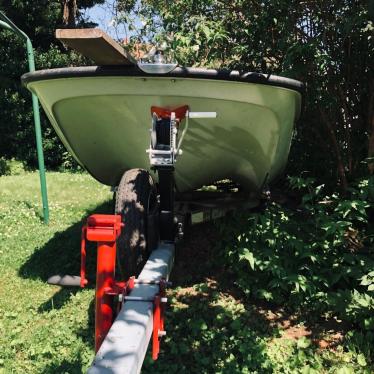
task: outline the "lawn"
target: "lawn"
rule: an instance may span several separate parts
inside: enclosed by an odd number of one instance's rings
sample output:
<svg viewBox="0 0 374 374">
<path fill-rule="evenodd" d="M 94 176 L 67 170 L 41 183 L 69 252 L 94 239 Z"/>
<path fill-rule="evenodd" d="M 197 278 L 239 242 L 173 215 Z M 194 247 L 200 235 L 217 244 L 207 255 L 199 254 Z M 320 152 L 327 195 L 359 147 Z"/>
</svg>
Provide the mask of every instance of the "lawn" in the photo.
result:
<svg viewBox="0 0 374 374">
<path fill-rule="evenodd" d="M 0 373 L 84 373 L 93 358 L 93 287 L 84 290 L 46 285 L 47 276 L 58 273 L 78 274 L 80 230 L 83 220 L 93 212 L 112 212 L 112 194 L 109 188 L 101 185 L 86 174 L 47 173 L 51 217 L 49 226 L 42 224 L 38 179 L 38 173 L 23 173 L 19 175 L 0 177 Z M 185 241 L 179 245 L 172 278 L 174 287 L 169 293 L 171 304 L 168 310 L 166 324 L 168 335 L 161 347 L 162 353 L 157 362 L 152 362 L 148 354 L 142 373 L 275 373 L 371 373 L 372 369 L 361 352 L 343 341 L 344 331 L 332 325 L 311 326 L 299 315 L 290 315 L 282 308 L 248 300 L 234 285 L 234 280 L 218 260 L 220 240 L 215 224 L 194 227 L 187 233 Z M 94 254 L 91 250 L 89 271 L 93 272 Z"/>
</svg>

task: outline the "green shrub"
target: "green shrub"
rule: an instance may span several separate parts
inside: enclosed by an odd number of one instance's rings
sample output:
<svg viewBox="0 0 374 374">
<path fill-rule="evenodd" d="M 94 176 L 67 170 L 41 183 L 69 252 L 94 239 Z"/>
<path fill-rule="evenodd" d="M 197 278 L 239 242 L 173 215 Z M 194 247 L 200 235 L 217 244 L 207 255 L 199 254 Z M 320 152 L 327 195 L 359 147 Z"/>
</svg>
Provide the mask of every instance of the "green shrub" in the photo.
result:
<svg viewBox="0 0 374 374">
<path fill-rule="evenodd" d="M 323 196 L 324 186 L 316 186 L 314 179 L 289 178 L 290 188 L 302 193 L 301 203 L 295 210 L 272 202 L 262 213 L 244 214 L 234 216 L 234 222 L 227 222 L 221 225 L 224 241 L 224 258 L 234 273 L 238 286 L 248 295 L 285 305 L 294 310 L 314 311 L 315 316 L 325 315 L 336 316 L 348 322 L 359 326 L 364 331 L 374 330 L 374 274 L 373 247 L 374 231 L 369 224 L 369 216 L 373 210 L 372 189 L 373 177 L 369 180 L 363 180 L 350 189 L 350 195 L 344 197 L 334 193 L 330 196 Z"/>
<path fill-rule="evenodd" d="M 9 175 L 10 173 L 9 166 L 5 158 L 1 157 L 0 160 L 0 176 L 5 175 Z"/>
<path fill-rule="evenodd" d="M 17 160 L 13 158 L 9 160 L 8 160 L 1 156 L 0 161 L 0 176 L 3 175 L 20 175 L 24 173 L 25 171 L 24 165 L 22 161 Z"/>
</svg>

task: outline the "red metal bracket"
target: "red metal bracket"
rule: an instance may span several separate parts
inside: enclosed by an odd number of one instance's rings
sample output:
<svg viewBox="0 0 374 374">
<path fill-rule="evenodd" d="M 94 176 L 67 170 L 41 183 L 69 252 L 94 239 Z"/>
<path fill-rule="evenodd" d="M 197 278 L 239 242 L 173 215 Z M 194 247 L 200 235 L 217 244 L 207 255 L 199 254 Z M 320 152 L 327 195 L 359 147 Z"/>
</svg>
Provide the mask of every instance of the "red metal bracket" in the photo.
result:
<svg viewBox="0 0 374 374">
<path fill-rule="evenodd" d="M 162 337 L 166 335 L 166 332 L 164 328 L 165 315 L 166 293 L 166 288 L 167 284 L 166 280 L 162 279 L 159 284 L 159 294 L 155 296 L 154 303 L 153 325 L 152 346 L 152 359 L 157 361 L 160 350 L 160 341 Z"/>
<path fill-rule="evenodd" d="M 97 242 L 97 250 L 96 301 L 95 326 L 95 351 L 98 351 L 114 320 L 115 316 L 119 313 L 122 303 L 128 300 L 153 302 L 154 306 L 153 319 L 152 358 L 157 361 L 160 350 L 160 343 L 162 336 L 166 335 L 164 327 L 166 296 L 166 287 L 171 284 L 164 279 L 157 281 L 138 280 L 131 276 L 127 281 L 115 282 L 116 245 L 116 241 L 120 234 L 123 224 L 119 215 L 103 215 L 97 214 L 90 216 L 87 220 L 87 224 L 82 228 L 81 245 L 81 287 L 85 287 L 88 282 L 86 278 L 86 240 Z M 136 284 L 159 285 L 159 293 L 152 299 L 128 296 Z M 114 298 L 118 296 L 117 310 L 114 310 Z"/>
<path fill-rule="evenodd" d="M 81 263 L 80 276 L 81 280 L 80 285 L 83 289 L 87 285 L 88 281 L 86 278 L 86 240 L 91 241 L 95 241 L 99 243 L 108 242 L 115 242 L 119 235 L 120 235 L 121 229 L 124 225 L 121 221 L 121 215 L 110 215 L 96 214 L 90 216 L 87 220 L 87 224 L 82 227 L 81 240 Z"/>
<path fill-rule="evenodd" d="M 157 281 L 138 280 L 132 277 L 126 282 L 118 282 L 112 287 L 105 288 L 105 293 L 112 296 L 121 296 L 123 302 L 130 301 L 134 301 L 153 302 L 153 324 L 152 347 L 152 356 L 153 360 L 157 360 L 160 350 L 160 342 L 162 337 L 166 335 L 164 328 L 165 314 L 165 305 L 167 301 L 166 294 L 166 287 L 171 284 L 164 279 Z M 159 292 L 153 299 L 134 296 L 127 296 L 134 287 L 135 284 L 159 285 Z M 119 308 L 117 312 L 119 312 Z"/>
<path fill-rule="evenodd" d="M 185 105 L 172 110 L 154 106 L 151 107 L 151 114 L 156 113 L 156 115 L 160 118 L 162 118 L 167 119 L 171 117 L 171 113 L 174 112 L 177 120 L 180 121 L 184 119 L 189 108 L 187 105 Z"/>
<path fill-rule="evenodd" d="M 87 220 L 87 224 L 82 228 L 81 247 L 81 287 L 85 287 L 88 282 L 86 278 L 86 240 L 97 242 L 97 263 L 96 286 L 96 302 L 95 325 L 95 351 L 98 351 L 113 322 L 114 317 L 113 302 L 113 296 L 107 293 L 106 290 L 115 287 L 116 241 L 120 234 L 123 225 L 120 215 L 107 215 L 97 214 L 90 216 Z"/>
</svg>

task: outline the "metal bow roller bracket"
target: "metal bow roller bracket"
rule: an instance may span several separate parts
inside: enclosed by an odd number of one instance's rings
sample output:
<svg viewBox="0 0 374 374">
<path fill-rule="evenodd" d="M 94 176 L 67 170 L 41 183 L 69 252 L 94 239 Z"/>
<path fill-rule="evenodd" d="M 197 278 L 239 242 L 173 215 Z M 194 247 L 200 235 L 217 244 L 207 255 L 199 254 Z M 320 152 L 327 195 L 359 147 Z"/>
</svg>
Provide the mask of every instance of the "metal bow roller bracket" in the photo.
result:
<svg viewBox="0 0 374 374">
<path fill-rule="evenodd" d="M 189 112 L 189 106 L 185 105 L 172 110 L 154 106 L 151 107 L 152 122 L 150 132 L 150 145 L 147 151 L 151 167 L 157 171 L 159 182 L 160 208 L 160 214 L 159 218 L 160 224 L 160 239 L 169 242 L 174 242 L 176 234 L 175 222 L 176 218 L 174 213 L 175 195 L 175 185 L 174 174 L 175 166 L 178 156 L 182 154 L 181 146 L 189 127 L 189 118 L 216 118 L 216 112 Z M 178 140 L 178 133 L 182 120 L 185 120 L 184 130 Z M 183 225 L 177 219 L 177 226 Z"/>
</svg>

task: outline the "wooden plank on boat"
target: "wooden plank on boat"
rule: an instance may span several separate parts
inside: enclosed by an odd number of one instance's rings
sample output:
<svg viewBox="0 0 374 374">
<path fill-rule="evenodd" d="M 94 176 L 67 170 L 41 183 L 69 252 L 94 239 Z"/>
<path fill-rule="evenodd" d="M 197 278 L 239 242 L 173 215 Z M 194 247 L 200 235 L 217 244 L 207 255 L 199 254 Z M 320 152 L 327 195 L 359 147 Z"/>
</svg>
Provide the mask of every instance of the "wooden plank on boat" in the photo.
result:
<svg viewBox="0 0 374 374">
<path fill-rule="evenodd" d="M 135 64 L 136 61 L 129 52 L 125 51 L 123 47 L 109 36 L 102 30 L 95 28 L 91 28 L 87 29 L 56 29 L 56 38 L 82 55 L 91 59 L 98 65 L 128 65 Z"/>
</svg>

